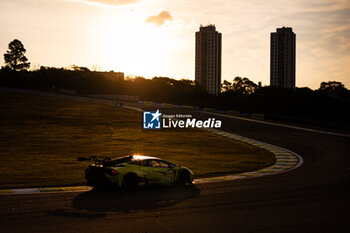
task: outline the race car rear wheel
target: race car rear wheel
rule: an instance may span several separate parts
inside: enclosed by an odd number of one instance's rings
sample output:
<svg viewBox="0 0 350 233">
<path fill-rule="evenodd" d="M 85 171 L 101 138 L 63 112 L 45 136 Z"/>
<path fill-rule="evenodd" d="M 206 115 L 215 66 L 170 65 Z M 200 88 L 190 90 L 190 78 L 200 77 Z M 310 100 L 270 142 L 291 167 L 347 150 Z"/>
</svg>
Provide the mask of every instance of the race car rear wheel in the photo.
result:
<svg viewBox="0 0 350 233">
<path fill-rule="evenodd" d="M 125 190 L 133 190 L 138 188 L 138 177 L 134 174 L 130 173 L 130 174 L 125 175 L 122 182 L 122 188 Z"/>
</svg>

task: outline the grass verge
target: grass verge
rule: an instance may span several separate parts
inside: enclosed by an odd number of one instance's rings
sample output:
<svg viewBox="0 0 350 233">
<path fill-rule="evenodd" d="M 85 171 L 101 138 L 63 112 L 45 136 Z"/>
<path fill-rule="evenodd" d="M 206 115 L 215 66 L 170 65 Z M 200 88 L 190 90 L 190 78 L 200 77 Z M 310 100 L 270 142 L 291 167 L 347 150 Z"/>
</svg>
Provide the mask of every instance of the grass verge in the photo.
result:
<svg viewBox="0 0 350 233">
<path fill-rule="evenodd" d="M 130 152 L 159 157 L 190 168 L 197 178 L 256 170 L 274 164 L 274 156 L 270 152 L 253 146 L 199 130 L 142 130 L 142 114 L 132 110 L 105 105 L 75 101 L 64 99 L 6 92 L 1 92 L 0 97 L 0 167 L 0 188 L 12 188 L 81 185 L 85 183 L 84 174 L 87 163 L 77 162 L 75 157 L 95 155 L 113 157 L 124 156 Z"/>
</svg>

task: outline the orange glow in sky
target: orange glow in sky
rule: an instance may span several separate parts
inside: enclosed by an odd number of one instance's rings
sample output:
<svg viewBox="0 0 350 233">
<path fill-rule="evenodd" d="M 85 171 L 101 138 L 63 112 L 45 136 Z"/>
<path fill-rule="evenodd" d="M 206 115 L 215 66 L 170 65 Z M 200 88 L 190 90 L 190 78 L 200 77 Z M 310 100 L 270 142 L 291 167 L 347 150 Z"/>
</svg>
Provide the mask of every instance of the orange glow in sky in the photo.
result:
<svg viewBox="0 0 350 233">
<path fill-rule="evenodd" d="M 247 77 L 255 82 L 261 81 L 265 85 L 269 85 L 270 51 L 270 33 L 283 26 L 291 26 L 296 34 L 297 47 L 296 82 L 298 87 L 307 86 L 314 89 L 319 87 L 320 82 L 332 80 L 341 81 L 350 89 L 350 0 L 268 0 L 264 1 L 256 0 L 215 0 L 98 0 L 17 0 L 19 1 L 3 0 L 0 4 L 2 11 L 0 18 L 0 66 L 4 65 L 3 55 L 7 49 L 8 43 L 14 39 L 20 39 L 27 50 L 27 56 L 34 69 L 43 66 L 67 67 L 73 64 L 90 68 L 99 67 L 103 70 L 121 71 L 128 75 L 137 75 L 149 78 L 156 76 L 165 76 L 178 79 L 182 78 L 194 79 L 195 32 L 199 29 L 200 24 L 215 24 L 218 30 L 223 36 L 222 79 L 230 81 L 236 76 Z"/>
</svg>

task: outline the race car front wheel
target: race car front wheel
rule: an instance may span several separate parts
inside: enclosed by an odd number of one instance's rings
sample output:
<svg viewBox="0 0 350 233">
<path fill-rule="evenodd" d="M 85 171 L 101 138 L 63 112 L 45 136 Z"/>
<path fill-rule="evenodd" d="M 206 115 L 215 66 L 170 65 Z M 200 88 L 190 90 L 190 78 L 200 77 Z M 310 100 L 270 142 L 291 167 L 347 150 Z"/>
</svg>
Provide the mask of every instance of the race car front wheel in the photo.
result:
<svg viewBox="0 0 350 233">
<path fill-rule="evenodd" d="M 185 184 L 190 183 L 190 175 L 188 171 L 184 170 L 180 170 L 178 175 L 178 179 L 177 184 L 180 185 L 187 185 Z"/>
<path fill-rule="evenodd" d="M 126 175 L 125 176 L 123 179 L 122 186 L 124 190 L 133 190 L 138 188 L 138 177 L 134 174 L 131 173 Z"/>
</svg>

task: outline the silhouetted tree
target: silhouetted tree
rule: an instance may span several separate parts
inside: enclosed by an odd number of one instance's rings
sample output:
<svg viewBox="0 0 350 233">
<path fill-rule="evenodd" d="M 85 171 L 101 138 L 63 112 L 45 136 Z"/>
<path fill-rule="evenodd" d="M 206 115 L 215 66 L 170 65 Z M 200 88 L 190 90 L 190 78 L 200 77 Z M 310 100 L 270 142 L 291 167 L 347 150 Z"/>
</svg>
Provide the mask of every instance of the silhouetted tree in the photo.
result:
<svg viewBox="0 0 350 233">
<path fill-rule="evenodd" d="M 222 84 L 222 92 L 230 92 L 228 91 L 232 90 L 232 83 L 228 81 L 224 80 Z"/>
<path fill-rule="evenodd" d="M 320 88 L 318 90 L 319 92 L 330 95 L 330 96 L 334 97 L 349 98 L 350 96 L 350 91 L 346 89 L 343 83 L 335 81 L 329 81 L 327 82 L 323 82 L 320 84 Z"/>
<path fill-rule="evenodd" d="M 90 70 L 86 67 L 81 67 L 73 64 L 72 66 L 71 64 L 71 69 L 73 69 L 75 71 L 89 72 Z"/>
<path fill-rule="evenodd" d="M 17 71 L 27 69 L 30 67 L 30 63 L 28 61 L 27 57 L 24 55 L 26 51 L 21 41 L 20 41 L 16 39 L 9 43 L 8 49 L 4 55 L 5 64 L 7 64 L 12 70 Z"/>
<path fill-rule="evenodd" d="M 226 81 L 224 81 L 223 86 L 223 91 L 226 92 L 234 92 L 237 94 L 249 95 L 254 93 L 258 88 L 258 85 L 256 84 L 252 81 L 245 77 L 246 78 L 242 78 L 237 76 L 238 77 L 235 77 L 232 83 L 232 85 L 230 82 Z"/>
<path fill-rule="evenodd" d="M 330 81 L 326 82 L 322 82 L 320 85 L 320 86 L 319 90 L 322 91 L 330 93 L 333 93 L 340 89 L 344 88 L 344 84 L 340 83 L 342 82 L 333 81 Z"/>
</svg>

